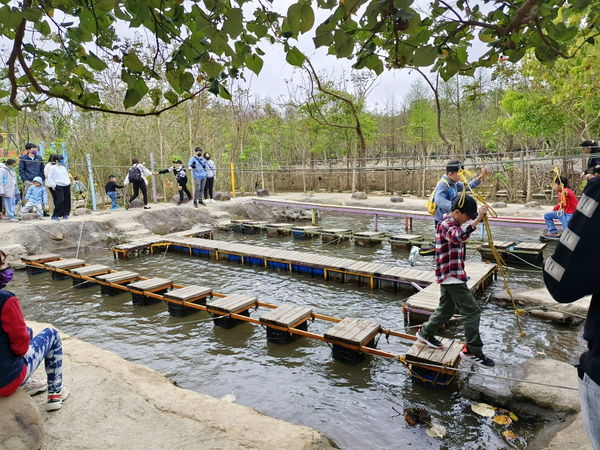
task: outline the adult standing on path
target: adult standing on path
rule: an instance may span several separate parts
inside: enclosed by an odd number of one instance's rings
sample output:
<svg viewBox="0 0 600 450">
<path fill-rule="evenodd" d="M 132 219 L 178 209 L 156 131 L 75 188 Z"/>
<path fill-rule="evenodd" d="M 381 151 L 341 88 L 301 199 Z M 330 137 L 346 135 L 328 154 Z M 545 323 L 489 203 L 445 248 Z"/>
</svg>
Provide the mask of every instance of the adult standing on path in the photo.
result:
<svg viewBox="0 0 600 450">
<path fill-rule="evenodd" d="M 600 147 L 595 141 L 588 140 L 581 142 L 580 146 L 584 154 L 588 155 L 587 165 L 587 169 L 581 175 L 580 177 L 588 179 L 592 177 L 590 175 L 592 170 L 595 166 L 600 165 Z"/>
<path fill-rule="evenodd" d="M 51 156 L 51 162 L 53 163 L 48 170 L 48 177 L 46 181 L 46 184 L 53 194 L 54 202 L 54 209 L 51 218 L 52 220 L 69 219 L 71 208 L 71 192 L 70 188 L 71 182 L 68 171 L 62 163 L 62 157 L 56 154 Z"/>
<path fill-rule="evenodd" d="M 600 227 L 600 177 L 594 177 L 588 181 L 575 212 L 566 229 L 563 233 L 553 255 L 546 260 L 544 267 L 544 280 L 547 288 L 555 300 L 561 303 L 571 303 L 587 295 L 592 295 L 582 337 L 587 341 L 587 351 L 581 355 L 577 365 L 582 411 L 585 425 L 595 449 L 600 450 L 600 286 L 597 279 L 600 272 L 600 235 L 597 231 Z"/>
<path fill-rule="evenodd" d="M 211 155 L 207 152 L 203 154 L 206 161 L 207 167 L 206 169 L 207 177 L 206 183 L 204 189 L 204 197 L 207 201 L 214 202 L 214 192 L 213 194 L 214 181 L 216 176 L 217 170 L 215 162 L 211 159 Z"/>
<path fill-rule="evenodd" d="M 33 184 L 33 179 L 38 176 L 45 180 L 44 169 L 44 165 L 41 157 L 38 153 L 38 147 L 32 143 L 27 143 L 25 146 L 26 154 L 22 154 L 19 158 L 19 175 L 23 183 L 23 193 L 27 192 L 28 188 Z"/>
<path fill-rule="evenodd" d="M 446 173 L 437 184 L 435 188 L 434 202 L 437 206 L 434 218 L 435 228 L 437 229 L 438 224 L 443 220 L 443 217 L 451 211 L 452 200 L 465 189 L 464 183 L 460 181 L 460 177 L 459 172 L 465 168 L 461 161 L 455 160 L 449 162 L 446 167 Z M 474 189 L 478 187 L 488 172 L 487 168 L 484 168 L 479 175 L 469 182 L 468 188 Z"/>
<path fill-rule="evenodd" d="M 206 169 L 208 167 L 205 160 L 202 155 L 202 148 L 198 146 L 195 149 L 195 155 L 191 157 L 188 163 L 188 168 L 192 170 L 192 174 L 194 181 L 194 194 L 193 198 L 194 202 L 194 207 L 198 207 L 198 204 L 205 206 L 203 201 L 204 187 L 206 183 L 207 175 Z"/>
<path fill-rule="evenodd" d="M 18 200 L 18 191 L 17 180 L 15 172 L 16 161 L 13 159 L 7 159 L 5 163 L 0 163 L 0 197 L 2 198 L 2 202 L 7 218 L 12 221 L 16 220 L 16 204 Z"/>
<path fill-rule="evenodd" d="M 48 400 L 46 409 L 52 411 L 60 409 L 63 403 L 69 396 L 69 391 L 62 383 L 62 344 L 61 339 L 56 329 L 46 328 L 34 337 L 31 329 L 26 326 L 19 302 L 15 295 L 3 288 L 13 279 L 13 269 L 6 264 L 6 255 L 0 250 L 0 397 L 8 396 L 15 392 L 23 384 L 30 395 L 43 392 L 46 388 L 45 384 L 41 386 L 32 384 L 29 388 L 25 383 L 44 360 L 47 377 Z"/>
<path fill-rule="evenodd" d="M 142 193 L 143 201 L 144 205 L 144 209 L 151 209 L 148 205 L 147 184 L 147 177 L 154 173 L 148 169 L 142 164 L 140 163 L 138 158 L 134 157 L 132 160 L 132 164 L 124 181 L 125 186 L 131 183 L 133 187 L 133 194 L 130 198 L 127 206 L 127 210 L 129 204 L 138 197 L 140 190 Z"/>
</svg>

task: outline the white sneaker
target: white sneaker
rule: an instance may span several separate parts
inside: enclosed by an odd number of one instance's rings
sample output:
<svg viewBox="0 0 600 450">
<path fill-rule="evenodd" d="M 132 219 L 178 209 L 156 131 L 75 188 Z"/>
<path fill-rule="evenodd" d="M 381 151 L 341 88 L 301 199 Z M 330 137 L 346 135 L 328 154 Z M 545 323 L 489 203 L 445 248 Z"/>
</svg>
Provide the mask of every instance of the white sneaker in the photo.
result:
<svg viewBox="0 0 600 450">
<path fill-rule="evenodd" d="M 49 411 L 53 411 L 61 409 L 63 402 L 69 397 L 70 393 L 68 389 L 64 385 L 59 393 L 48 393 L 48 400 L 46 410 Z"/>
<path fill-rule="evenodd" d="M 47 384 L 46 382 L 35 380 L 30 378 L 23 384 L 22 388 L 26 391 L 29 396 L 34 396 L 43 392 L 47 391 Z"/>
</svg>

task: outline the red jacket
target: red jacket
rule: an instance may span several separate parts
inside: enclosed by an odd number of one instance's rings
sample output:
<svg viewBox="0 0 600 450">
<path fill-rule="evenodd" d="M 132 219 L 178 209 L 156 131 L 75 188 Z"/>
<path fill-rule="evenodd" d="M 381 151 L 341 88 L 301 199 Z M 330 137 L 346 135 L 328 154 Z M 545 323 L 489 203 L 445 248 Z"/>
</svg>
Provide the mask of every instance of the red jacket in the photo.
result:
<svg viewBox="0 0 600 450">
<path fill-rule="evenodd" d="M 30 338 L 18 300 L 12 293 L 8 291 L 0 290 L 0 397 L 10 395 L 17 390 L 24 380 L 27 373 L 27 367 L 23 357 L 28 351 L 30 342 Z"/>
<path fill-rule="evenodd" d="M 553 210 L 557 211 L 562 208 L 563 211 L 567 214 L 573 214 L 577 207 L 578 201 L 573 191 L 569 188 L 564 187 L 562 191 L 558 193 L 558 203 L 554 206 Z"/>
</svg>

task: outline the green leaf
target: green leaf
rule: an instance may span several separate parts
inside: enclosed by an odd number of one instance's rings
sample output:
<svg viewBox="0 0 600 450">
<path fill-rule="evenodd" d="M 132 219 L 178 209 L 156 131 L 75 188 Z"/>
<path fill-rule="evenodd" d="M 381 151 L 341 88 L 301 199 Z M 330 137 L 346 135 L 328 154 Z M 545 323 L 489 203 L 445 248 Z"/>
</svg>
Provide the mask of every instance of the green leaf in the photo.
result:
<svg viewBox="0 0 600 450">
<path fill-rule="evenodd" d="M 193 85 L 195 80 L 194 81 L 194 76 L 189 72 L 183 72 L 180 76 L 180 86 L 182 91 L 189 91 Z"/>
<path fill-rule="evenodd" d="M 106 63 L 99 58 L 92 52 L 90 50 L 89 54 L 84 57 L 84 61 L 93 69 L 97 71 L 101 71 L 107 68 L 108 67 Z"/>
<path fill-rule="evenodd" d="M 287 13 L 287 22 L 290 29 L 293 33 L 304 33 L 310 30 L 314 24 L 314 13 L 310 4 L 305 0 L 301 0 L 301 1 L 290 6 Z"/>
<path fill-rule="evenodd" d="M 175 104 L 179 99 L 178 95 L 173 91 L 171 89 L 163 94 L 164 98 L 171 104 Z"/>
<path fill-rule="evenodd" d="M 38 31 L 44 36 L 46 37 L 50 36 L 51 32 L 51 30 L 50 26 L 47 21 L 43 20 L 40 20 L 34 24 L 34 28 Z"/>
<path fill-rule="evenodd" d="M 150 89 L 148 93 L 155 107 L 159 105 L 162 96 L 162 92 L 160 89 L 154 88 Z"/>
<path fill-rule="evenodd" d="M 436 48 L 432 46 L 425 46 L 416 49 L 413 58 L 413 65 L 417 67 L 429 66 L 433 64 L 437 57 L 438 53 Z"/>
<path fill-rule="evenodd" d="M 334 47 L 335 53 L 338 58 L 342 58 L 351 56 L 354 48 L 354 41 L 351 35 L 348 34 L 342 30 L 336 29 L 334 35 Z"/>
<path fill-rule="evenodd" d="M 334 41 L 333 33 L 329 29 L 328 24 L 322 23 L 317 27 L 313 41 L 316 48 L 323 46 L 330 46 Z"/>
<path fill-rule="evenodd" d="M 243 22 L 243 14 L 241 8 L 231 8 L 225 15 L 225 21 L 223 25 L 222 30 L 228 34 L 231 38 L 235 38 L 240 35 L 243 29 L 242 20 Z"/>
<path fill-rule="evenodd" d="M 133 72 L 140 73 L 144 70 L 144 65 L 137 55 L 133 52 L 129 52 L 123 56 L 122 61 L 123 65 Z"/>
<path fill-rule="evenodd" d="M 7 118 L 14 117 L 18 115 L 18 111 L 16 110 L 10 106 L 6 105 L 0 105 L 0 120 L 3 120 Z"/>
<path fill-rule="evenodd" d="M 286 55 L 286 61 L 290 64 L 294 66 L 298 66 L 299 67 L 303 65 L 305 61 L 305 57 L 301 51 L 295 46 L 288 50 L 288 51 Z"/>
<path fill-rule="evenodd" d="M 10 95 L 10 91 L 6 90 L 0 89 L 0 98 L 8 97 Z"/>
<path fill-rule="evenodd" d="M 207 74 L 208 78 L 215 78 L 220 74 L 223 69 L 223 66 L 213 60 L 212 60 L 205 62 L 201 63 L 201 69 Z"/>
<path fill-rule="evenodd" d="M 115 6 L 115 0 L 95 0 L 94 3 L 94 7 L 96 11 L 105 12 L 105 13 L 111 11 L 112 11 Z"/>
<path fill-rule="evenodd" d="M 221 85 L 219 91 L 219 95 L 223 98 L 227 100 L 231 100 L 232 98 L 231 94 L 230 93 L 225 87 Z"/>
<path fill-rule="evenodd" d="M 252 54 L 250 54 L 246 56 L 245 62 L 247 67 L 253 72 L 258 75 L 262 69 L 263 65 L 263 60 L 258 55 Z"/>
<path fill-rule="evenodd" d="M 31 8 L 27 8 L 22 11 L 23 18 L 24 18 L 28 21 L 35 22 L 41 19 L 43 15 L 43 10 L 33 7 L 29 7 Z"/>
<path fill-rule="evenodd" d="M 127 89 L 123 103 L 124 107 L 127 109 L 132 107 L 138 104 L 141 99 L 145 96 L 148 91 L 148 88 L 146 84 L 143 80 L 139 79 L 134 85 L 134 86 Z"/>
<path fill-rule="evenodd" d="M 183 91 L 182 90 L 180 84 L 180 71 L 176 70 L 167 70 L 166 75 L 167 80 L 171 86 L 175 91 L 179 93 Z"/>
</svg>

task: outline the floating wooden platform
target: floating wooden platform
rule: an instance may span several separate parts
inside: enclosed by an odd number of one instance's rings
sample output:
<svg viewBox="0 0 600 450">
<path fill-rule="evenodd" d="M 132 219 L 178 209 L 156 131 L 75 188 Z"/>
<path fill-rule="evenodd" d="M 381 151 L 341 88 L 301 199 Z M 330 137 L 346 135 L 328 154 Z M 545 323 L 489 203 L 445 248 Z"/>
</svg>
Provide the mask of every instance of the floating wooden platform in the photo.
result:
<svg viewBox="0 0 600 450">
<path fill-rule="evenodd" d="M 535 242 L 531 243 L 523 242 L 517 244 L 515 241 L 501 241 L 499 242 L 494 242 L 494 246 L 507 264 L 518 265 L 528 265 L 541 266 L 543 262 L 543 254 L 547 244 Z M 477 248 L 481 255 L 483 260 L 493 261 L 494 257 L 491 249 L 487 242 Z"/>
<path fill-rule="evenodd" d="M 327 229 L 321 229 L 321 236 L 322 242 L 326 243 L 336 241 L 341 241 L 350 239 L 352 236 L 352 230 L 343 228 L 331 228 Z"/>
<path fill-rule="evenodd" d="M 409 250 L 414 244 L 419 246 L 423 244 L 424 239 L 422 235 L 404 234 L 406 235 L 396 235 L 390 236 L 389 240 L 391 245 L 391 250 Z"/>
<path fill-rule="evenodd" d="M 333 356 L 350 363 L 367 354 L 394 359 L 407 366 L 414 377 L 414 372 L 409 363 L 411 356 L 375 349 L 376 339 L 382 334 L 389 338 L 390 336 L 400 338 L 402 344 L 413 344 L 417 339 L 412 335 L 383 328 L 377 323 L 357 318 L 348 318 L 342 319 L 315 313 L 310 308 L 289 304 L 279 306 L 258 301 L 255 297 L 239 294 L 227 295 L 215 292 L 206 287 L 178 285 L 167 279 L 141 277 L 137 273 L 128 271 L 114 271 L 94 276 L 87 275 L 84 270 L 70 272 L 66 269 L 58 266 L 73 265 L 72 260 L 60 259 L 55 261 L 41 262 L 32 257 L 24 263 L 41 270 L 79 278 L 83 281 L 97 284 L 123 292 L 131 293 L 133 304 L 141 306 L 163 301 L 168 305 L 182 306 L 193 311 L 204 311 L 212 314 L 216 325 L 224 326 L 224 322 L 232 326 L 245 322 L 265 326 L 268 332 L 280 332 L 279 336 L 296 337 L 302 336 L 330 343 L 334 349 Z M 335 324 L 323 334 L 307 332 L 307 321 L 317 319 Z M 271 311 L 258 319 L 250 316 L 251 308 L 266 308 Z M 194 302 L 198 298 L 209 295 L 214 298 L 205 305 Z M 99 265 L 88 264 L 84 261 L 81 267 L 88 267 L 88 272 L 93 273 Z M 458 365 L 458 360 L 442 369 L 447 372 Z M 431 377 L 437 378 L 439 370 L 434 367 L 431 371 Z M 428 361 L 420 352 L 417 356 L 421 362 Z M 178 311 L 169 308 L 169 313 L 178 317 Z M 147 298 L 143 301 L 136 301 L 135 295 Z M 127 284 L 131 280 L 137 280 Z"/>
<path fill-rule="evenodd" d="M 438 387 L 446 385 L 450 383 L 456 374 L 452 368 L 457 367 L 460 362 L 460 352 L 462 351 L 463 343 L 457 340 L 453 340 L 445 338 L 440 338 L 444 346 L 442 349 L 433 349 L 426 345 L 417 341 L 409 349 L 405 356 L 405 360 L 412 375 L 427 385 Z M 434 365 L 436 370 L 432 372 Z"/>
<path fill-rule="evenodd" d="M 383 240 L 387 237 L 386 233 L 382 232 L 371 231 L 353 232 L 353 237 L 355 245 L 366 247 L 377 245 L 381 244 Z"/>
<path fill-rule="evenodd" d="M 441 295 L 440 284 L 433 283 L 424 289 L 408 298 L 404 304 L 403 310 L 406 321 L 410 323 L 421 323 L 427 320 L 432 313 L 439 305 L 439 300 Z M 494 264 L 489 264 L 473 262 L 466 262 L 465 267 L 466 272 L 469 277 L 467 285 L 474 295 L 481 292 L 491 283 L 497 272 L 497 266 Z"/>
</svg>

